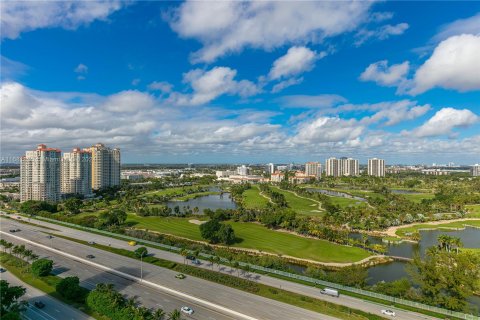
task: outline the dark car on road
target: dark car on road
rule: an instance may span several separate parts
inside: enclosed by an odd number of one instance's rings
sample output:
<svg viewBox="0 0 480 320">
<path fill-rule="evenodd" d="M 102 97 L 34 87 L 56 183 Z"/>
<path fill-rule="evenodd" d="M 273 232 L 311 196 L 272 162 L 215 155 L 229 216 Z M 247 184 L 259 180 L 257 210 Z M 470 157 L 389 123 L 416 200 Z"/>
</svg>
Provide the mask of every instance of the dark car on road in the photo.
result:
<svg viewBox="0 0 480 320">
<path fill-rule="evenodd" d="M 95 256 L 91 254 L 90 254 L 86 256 L 88 259 L 92 259 L 96 257 Z"/>
<path fill-rule="evenodd" d="M 44 308 L 45 306 L 45 304 L 43 302 L 39 301 L 35 301 L 34 303 L 35 307 L 39 308 L 40 309 Z"/>
</svg>

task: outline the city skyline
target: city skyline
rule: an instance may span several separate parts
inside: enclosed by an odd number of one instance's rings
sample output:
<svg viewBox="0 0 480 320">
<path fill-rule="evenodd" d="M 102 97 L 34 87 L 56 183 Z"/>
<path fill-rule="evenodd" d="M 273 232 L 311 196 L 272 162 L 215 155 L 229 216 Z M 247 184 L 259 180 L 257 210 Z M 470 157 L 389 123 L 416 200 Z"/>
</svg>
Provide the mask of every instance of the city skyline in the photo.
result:
<svg viewBox="0 0 480 320">
<path fill-rule="evenodd" d="M 292 8 L 288 2 L 271 2 L 256 6 L 250 4 L 220 3 L 207 7 L 191 2 L 111 2 L 84 2 L 69 6 L 56 1 L 33 7 L 21 2 L 2 3 L 1 148 L 2 160 L 17 158 L 37 144 L 44 143 L 66 151 L 77 145 L 93 145 L 99 141 L 122 149 L 122 163 L 300 163 L 325 160 L 330 157 L 353 157 L 365 165 L 371 157 L 384 158 L 387 164 L 454 163 L 469 165 L 479 163 L 480 145 L 480 58 L 474 53 L 480 50 L 480 3 L 438 3 L 306 2 Z M 227 17 L 214 24 L 206 24 L 212 17 Z M 28 20 L 22 17 L 44 15 L 44 20 Z M 420 12 L 437 12 L 426 20 Z M 239 27 L 249 25 L 251 32 L 241 32 Z"/>
</svg>

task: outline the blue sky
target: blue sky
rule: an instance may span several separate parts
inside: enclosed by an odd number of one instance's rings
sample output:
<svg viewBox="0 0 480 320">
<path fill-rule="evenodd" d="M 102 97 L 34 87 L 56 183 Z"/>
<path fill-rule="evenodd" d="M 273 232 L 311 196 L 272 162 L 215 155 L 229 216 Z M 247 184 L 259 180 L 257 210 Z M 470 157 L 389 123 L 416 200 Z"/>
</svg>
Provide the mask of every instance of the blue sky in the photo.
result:
<svg viewBox="0 0 480 320">
<path fill-rule="evenodd" d="M 383 157 L 390 163 L 410 163 L 453 162 L 467 164 L 480 163 L 480 2 L 261 2 L 118 2 L 18 2 L 4 1 L 2 5 L 1 25 L 2 157 L 16 157 L 40 142 L 67 150 L 100 142 L 122 148 L 124 162 L 285 162 L 322 161 L 329 156 L 353 156 L 364 162 L 370 157 Z"/>
</svg>

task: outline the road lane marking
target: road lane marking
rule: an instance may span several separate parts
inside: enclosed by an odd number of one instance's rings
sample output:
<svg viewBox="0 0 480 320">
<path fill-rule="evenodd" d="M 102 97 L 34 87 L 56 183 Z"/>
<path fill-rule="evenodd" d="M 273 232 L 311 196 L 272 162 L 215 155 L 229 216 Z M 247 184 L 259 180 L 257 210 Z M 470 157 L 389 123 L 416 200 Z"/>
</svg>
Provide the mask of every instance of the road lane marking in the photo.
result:
<svg viewBox="0 0 480 320">
<path fill-rule="evenodd" d="M 89 260 L 85 259 L 79 257 L 45 245 L 8 233 L 0 230 L 0 233 L 10 236 L 17 239 L 56 253 L 70 258 L 72 259 L 76 259 L 82 262 L 110 272 L 140 283 L 154 287 L 169 293 L 195 302 L 202 305 L 222 311 L 243 319 L 250 320 L 258 320 L 258 319 L 228 308 L 205 300 L 200 298 L 194 297 L 190 295 L 155 283 L 132 275 L 128 274 Z"/>
</svg>

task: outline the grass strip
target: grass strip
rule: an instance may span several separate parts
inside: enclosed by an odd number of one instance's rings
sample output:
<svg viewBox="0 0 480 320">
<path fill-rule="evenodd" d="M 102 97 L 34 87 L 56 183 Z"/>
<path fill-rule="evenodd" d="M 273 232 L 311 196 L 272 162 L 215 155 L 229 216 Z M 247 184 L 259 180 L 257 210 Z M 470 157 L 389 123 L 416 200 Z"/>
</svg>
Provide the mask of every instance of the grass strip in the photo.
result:
<svg viewBox="0 0 480 320">
<path fill-rule="evenodd" d="M 318 299 L 313 298 L 299 294 L 258 283 L 248 280 L 210 270 L 195 267 L 188 265 L 184 265 L 151 256 L 143 258 L 143 261 L 154 265 L 172 270 L 230 287 L 289 304 L 342 319 L 367 319 L 372 320 L 385 319 L 383 317 Z M 85 241 L 56 234 L 52 235 L 85 245 L 138 260 L 140 260 L 133 251 L 97 244 L 92 245 Z"/>
</svg>

